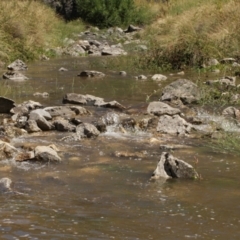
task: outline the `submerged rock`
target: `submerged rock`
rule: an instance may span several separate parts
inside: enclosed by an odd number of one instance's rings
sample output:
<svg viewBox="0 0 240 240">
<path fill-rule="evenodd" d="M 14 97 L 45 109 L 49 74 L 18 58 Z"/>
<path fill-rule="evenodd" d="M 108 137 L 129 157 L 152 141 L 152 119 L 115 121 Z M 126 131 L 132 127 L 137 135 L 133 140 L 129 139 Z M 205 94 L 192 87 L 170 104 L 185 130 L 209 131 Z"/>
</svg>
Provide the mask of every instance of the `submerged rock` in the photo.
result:
<svg viewBox="0 0 240 240">
<path fill-rule="evenodd" d="M 189 164 L 184 161 L 174 157 L 174 156 L 166 152 L 163 152 L 157 165 L 157 167 L 153 173 L 151 178 L 154 179 L 163 178 L 167 179 L 174 178 L 185 178 L 194 179 L 199 178 L 199 176 L 195 169 Z"/>
<path fill-rule="evenodd" d="M 87 70 L 83 71 L 77 76 L 81 77 L 96 78 L 101 78 L 105 77 L 105 74 L 104 73 L 92 70 Z"/>
<path fill-rule="evenodd" d="M 164 114 L 169 115 L 171 116 L 172 115 L 179 114 L 182 112 L 179 109 L 175 108 L 172 107 L 167 104 L 162 102 L 159 102 L 155 101 L 157 102 L 152 102 L 148 105 L 147 112 L 150 114 L 152 114 L 157 116 L 166 115 Z"/>
</svg>

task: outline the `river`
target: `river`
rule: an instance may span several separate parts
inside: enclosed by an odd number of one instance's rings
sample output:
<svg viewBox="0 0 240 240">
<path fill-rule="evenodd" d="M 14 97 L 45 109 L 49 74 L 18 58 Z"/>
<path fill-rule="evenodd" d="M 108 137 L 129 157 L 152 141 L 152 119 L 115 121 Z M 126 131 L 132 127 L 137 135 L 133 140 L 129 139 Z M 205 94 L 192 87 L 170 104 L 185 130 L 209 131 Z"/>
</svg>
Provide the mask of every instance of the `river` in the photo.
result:
<svg viewBox="0 0 240 240">
<path fill-rule="evenodd" d="M 133 132 L 129 134 L 109 131 L 94 139 L 73 142 L 67 142 L 59 141 L 65 134 L 54 132 L 28 135 L 13 139 L 12 143 L 17 146 L 32 144 L 38 144 L 47 145 L 53 143 L 60 149 L 60 154 L 63 160 L 61 164 L 53 164 L 42 165 L 35 163 L 17 163 L 13 160 L 1 161 L 0 166 L 0 177 L 10 177 L 14 183 L 14 189 L 24 194 L 7 194 L 0 195 L 1 210 L 0 229 L 0 239 L 14 240 L 19 239 L 43 240 L 76 239 L 98 240 L 103 239 L 131 240 L 162 239 L 209 239 L 213 240 L 240 239 L 240 199 L 239 176 L 240 168 L 239 157 L 234 155 L 219 153 L 208 145 L 208 140 L 177 138 L 162 139 L 164 143 L 168 142 L 181 145 L 171 154 L 193 165 L 201 175 L 201 179 L 195 180 L 181 180 L 177 179 L 165 181 L 161 180 L 150 181 L 150 177 L 156 166 L 162 152 L 159 145 L 150 141 L 151 135 L 144 132 Z M 146 105 L 146 100 L 154 91 L 159 86 L 152 81 L 136 81 L 132 75 L 121 77 L 117 71 L 113 71 L 100 65 L 93 70 L 100 70 L 108 75 L 103 79 L 83 79 L 76 76 L 82 71 L 95 67 L 94 62 L 101 61 L 101 58 L 65 58 L 31 63 L 26 74 L 30 79 L 19 83 L 6 81 L 0 93 L 13 99 L 18 103 L 29 99 L 40 102 L 45 106 L 61 105 L 63 96 L 67 93 L 72 92 L 84 94 L 90 94 L 110 100 L 116 100 L 125 106 L 140 109 Z M 115 151 L 144 152 L 143 157 L 134 157 L 120 158 L 115 155 Z M 49 92 L 49 98 L 33 97 L 34 92 Z M 68 72 L 58 72 L 59 67 L 68 68 Z M 157 100 L 159 96 L 153 95 L 151 100 Z M 176 79 L 180 77 L 174 75 L 171 79 Z"/>
</svg>

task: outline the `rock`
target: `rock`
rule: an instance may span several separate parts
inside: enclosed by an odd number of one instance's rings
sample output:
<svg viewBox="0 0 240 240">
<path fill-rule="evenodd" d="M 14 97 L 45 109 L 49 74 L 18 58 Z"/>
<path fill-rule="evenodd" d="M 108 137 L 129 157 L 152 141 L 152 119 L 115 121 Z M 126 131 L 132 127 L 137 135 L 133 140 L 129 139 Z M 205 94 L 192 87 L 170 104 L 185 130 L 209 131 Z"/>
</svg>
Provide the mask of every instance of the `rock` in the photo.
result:
<svg viewBox="0 0 240 240">
<path fill-rule="evenodd" d="M 74 132 L 76 130 L 76 126 L 73 125 L 69 123 L 70 122 L 64 119 L 60 118 L 55 120 L 54 119 L 53 125 L 54 125 L 56 130 L 58 131 L 65 132 Z"/>
<path fill-rule="evenodd" d="M 34 120 L 28 120 L 26 124 L 26 127 L 25 127 L 28 132 L 29 133 L 40 132 L 42 131 L 38 126 L 36 121 Z"/>
<path fill-rule="evenodd" d="M 34 151 L 30 151 L 28 152 L 20 152 L 16 155 L 15 160 L 16 161 L 20 162 L 25 161 L 31 160 L 35 158 L 35 154 Z"/>
<path fill-rule="evenodd" d="M 71 93 L 66 94 L 63 98 L 63 102 L 64 104 L 68 103 L 75 104 L 85 104 L 83 105 L 87 104 L 87 101 L 85 96 L 81 94 Z"/>
<path fill-rule="evenodd" d="M 81 123 L 83 124 L 79 124 L 76 128 L 76 134 L 81 138 L 86 137 L 88 138 L 97 137 L 100 133 L 97 128 L 93 125 L 88 123 Z"/>
<path fill-rule="evenodd" d="M 123 76 L 127 76 L 127 73 L 125 71 L 121 71 L 120 70 L 119 75 Z"/>
<path fill-rule="evenodd" d="M 240 120 L 240 110 L 239 110 L 234 107 L 230 106 L 230 107 L 225 108 L 222 113 L 223 116 L 229 117 L 233 119 L 237 119 Z"/>
<path fill-rule="evenodd" d="M 117 151 L 113 154 L 117 157 L 122 158 L 128 158 L 132 159 L 132 158 L 136 159 L 140 159 L 146 157 L 147 153 L 146 151 L 137 152 L 131 153 L 133 152 L 123 151 Z"/>
<path fill-rule="evenodd" d="M 169 115 L 171 116 L 176 114 L 180 114 L 182 112 L 179 109 L 175 108 L 172 107 L 165 103 L 161 102 L 152 102 L 148 105 L 147 112 L 150 114 L 157 115 L 155 116 Z"/>
<path fill-rule="evenodd" d="M 129 33 L 141 30 L 142 29 L 133 25 L 129 25 L 128 29 L 124 31 L 126 32 L 124 33 Z"/>
<path fill-rule="evenodd" d="M 215 66 L 219 65 L 219 61 L 216 59 L 213 58 L 209 59 L 209 61 L 207 63 L 208 66 Z"/>
<path fill-rule="evenodd" d="M 48 146 L 37 146 L 34 151 L 35 155 L 35 159 L 41 161 L 49 163 L 58 163 L 62 161 L 55 150 Z"/>
<path fill-rule="evenodd" d="M 236 60 L 235 58 L 234 58 L 225 58 L 221 60 L 220 63 L 225 64 L 230 64 L 237 61 Z"/>
<path fill-rule="evenodd" d="M 227 76 L 223 78 L 218 80 L 209 80 L 205 83 L 209 85 L 217 84 L 229 86 L 236 86 L 236 77 L 231 77 Z"/>
<path fill-rule="evenodd" d="M 17 72 L 9 71 L 3 74 L 3 79 L 6 79 L 18 81 L 24 81 L 29 79 L 21 73 Z"/>
<path fill-rule="evenodd" d="M 180 79 L 176 81 L 175 81 L 169 85 L 168 85 L 163 89 L 161 99 L 163 101 L 172 101 L 178 99 L 179 99 L 185 104 L 187 104 L 194 103 L 200 100 L 200 92 L 197 86 L 197 85 L 190 81 L 185 79 Z"/>
<path fill-rule="evenodd" d="M 10 110 L 16 106 L 14 101 L 8 98 L 2 97 L 0 97 L 0 113 L 10 113 Z"/>
<path fill-rule="evenodd" d="M 126 53 L 122 48 L 116 47 L 106 47 L 102 49 L 101 54 L 101 55 L 106 56 L 106 55 L 115 56 L 123 55 L 127 55 L 127 51 Z"/>
<path fill-rule="evenodd" d="M 8 192 L 10 191 L 11 193 L 12 189 L 11 190 L 12 180 L 9 178 L 1 178 L 0 181 L 0 192 Z"/>
<path fill-rule="evenodd" d="M 57 71 L 64 72 L 69 70 L 63 67 L 62 67 Z"/>
<path fill-rule="evenodd" d="M 31 120 L 31 114 L 35 114 L 34 113 L 38 114 L 43 117 L 47 120 L 51 120 L 52 118 L 52 117 L 49 112 L 43 109 L 35 109 L 37 110 L 32 110 L 30 113 L 29 119 L 30 118 Z"/>
<path fill-rule="evenodd" d="M 30 111 L 38 108 L 42 108 L 43 107 L 39 102 L 35 102 L 31 100 L 27 101 L 26 101 L 21 104 L 17 105 L 16 107 L 12 108 L 10 112 L 14 114 L 19 114 L 19 116 L 23 115 L 27 115 Z"/>
<path fill-rule="evenodd" d="M 45 92 L 41 93 L 37 92 L 32 95 L 36 97 L 41 97 L 45 98 L 49 97 L 49 93 Z"/>
<path fill-rule="evenodd" d="M 154 179 L 163 178 L 167 179 L 174 178 L 184 178 L 195 179 L 199 178 L 199 176 L 195 169 L 189 164 L 184 161 L 174 157 L 174 156 L 166 152 L 163 152 L 157 165 L 157 167 L 153 174 L 151 178 Z"/>
<path fill-rule="evenodd" d="M 189 133 L 190 133 L 192 125 L 187 122 L 182 118 L 178 115 L 171 116 L 165 115 L 161 116 L 160 116 L 157 128 L 157 131 L 163 133 L 170 134 L 185 135 Z"/>
<path fill-rule="evenodd" d="M 125 109 L 125 107 L 116 101 L 105 102 L 103 98 L 96 97 L 92 95 L 84 95 L 73 93 L 69 93 L 64 96 L 63 101 L 64 104 L 69 103 L 82 104 L 86 104 L 95 106 L 100 107 L 112 108 Z"/>
<path fill-rule="evenodd" d="M 152 80 L 155 81 L 163 81 L 167 80 L 167 76 L 160 74 L 156 74 L 152 76 Z"/>
<path fill-rule="evenodd" d="M 51 59 L 45 55 L 41 55 L 40 58 L 41 61 L 49 61 Z"/>
<path fill-rule="evenodd" d="M 27 70 L 28 68 L 26 64 L 22 61 L 18 59 L 16 60 L 12 63 L 9 65 L 8 65 L 7 69 L 13 71 L 20 71 Z"/>
<path fill-rule="evenodd" d="M 53 129 L 53 125 L 46 120 L 46 118 L 42 115 L 36 112 L 31 112 L 29 116 L 29 120 L 33 120 L 36 121 L 38 127 L 43 131 L 48 131 Z"/>
<path fill-rule="evenodd" d="M 78 76 L 80 77 L 84 77 L 97 78 L 102 78 L 106 75 L 104 73 L 92 70 L 84 70 L 86 71 L 82 71 Z"/>
<path fill-rule="evenodd" d="M 74 43 L 73 45 L 69 46 L 64 50 L 63 54 L 72 56 L 76 57 L 85 55 L 86 53 L 84 49 L 81 45 Z"/>
<path fill-rule="evenodd" d="M 116 101 L 111 101 L 109 102 L 104 102 L 100 103 L 100 104 L 96 102 L 95 104 L 94 102 L 94 106 L 102 107 L 111 108 L 113 108 L 122 109 L 120 110 L 125 109 L 127 108 L 125 107 Z"/>
<path fill-rule="evenodd" d="M 4 160 L 9 158 L 13 158 L 17 152 L 17 149 L 13 146 L 8 143 L 1 140 L 0 141 L 0 160 Z"/>
<path fill-rule="evenodd" d="M 147 80 L 147 77 L 144 75 L 138 75 L 140 76 L 136 76 L 135 79 L 138 80 Z"/>
<path fill-rule="evenodd" d="M 54 106 L 50 107 L 47 107 L 43 109 L 48 112 L 51 116 L 52 117 L 56 117 L 60 116 L 65 119 L 70 119 L 74 118 L 79 115 L 89 115 L 91 114 L 88 110 L 83 107 L 79 106 Z"/>
</svg>

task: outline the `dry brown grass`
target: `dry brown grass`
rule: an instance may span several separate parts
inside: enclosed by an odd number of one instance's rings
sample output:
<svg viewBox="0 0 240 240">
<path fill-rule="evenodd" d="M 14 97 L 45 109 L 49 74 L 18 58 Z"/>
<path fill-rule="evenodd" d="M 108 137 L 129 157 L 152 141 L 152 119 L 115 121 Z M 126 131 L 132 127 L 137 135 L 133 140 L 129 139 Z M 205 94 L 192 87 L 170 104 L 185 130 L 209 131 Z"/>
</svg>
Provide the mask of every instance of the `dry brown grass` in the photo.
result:
<svg viewBox="0 0 240 240">
<path fill-rule="evenodd" d="M 157 45 L 159 53 L 164 53 L 166 58 L 165 60 L 171 62 L 171 59 L 167 59 L 167 56 L 169 56 L 177 61 L 181 54 L 185 63 L 193 64 L 198 64 L 205 59 L 211 57 L 221 58 L 222 57 L 232 57 L 239 54 L 240 38 L 239 17 L 240 1 L 230 0 L 211 0 L 213 1 L 201 0 L 197 1 L 185 0 L 178 1 L 172 0 L 170 5 L 168 5 L 168 10 L 166 16 L 160 18 L 145 30 L 142 36 L 150 36 L 150 38 L 154 43 L 155 52 Z M 179 64 L 176 64 L 172 67 L 179 67 Z M 174 54 L 179 54 L 176 59 Z M 190 59 L 184 59 L 185 57 Z"/>
</svg>

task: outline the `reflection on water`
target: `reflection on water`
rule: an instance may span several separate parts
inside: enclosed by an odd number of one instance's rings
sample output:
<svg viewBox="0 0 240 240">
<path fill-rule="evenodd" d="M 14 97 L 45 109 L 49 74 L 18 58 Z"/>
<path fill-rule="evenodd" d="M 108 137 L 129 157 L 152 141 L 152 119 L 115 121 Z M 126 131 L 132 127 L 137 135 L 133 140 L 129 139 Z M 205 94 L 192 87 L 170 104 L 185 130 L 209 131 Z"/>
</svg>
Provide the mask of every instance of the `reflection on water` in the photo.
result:
<svg viewBox="0 0 240 240">
<path fill-rule="evenodd" d="M 91 240 L 108 239 L 125 239 L 129 240 L 160 239 L 239 239 L 240 233 L 239 197 L 240 199 L 239 180 L 240 165 L 237 158 L 233 156 L 214 153 L 209 149 L 200 146 L 198 142 L 193 142 L 189 148 L 180 148 L 174 151 L 174 155 L 194 165 L 196 156 L 198 160 L 196 168 L 202 176 L 202 180 L 192 181 L 184 180 L 148 181 L 155 167 L 162 151 L 157 143 L 150 143 L 151 136 L 141 132 L 131 133 L 114 133 L 110 130 L 94 140 L 84 140 L 77 142 L 61 142 L 62 133 L 40 134 L 36 137 L 26 136 L 14 139 L 13 143 L 17 146 L 40 143 L 45 145 L 55 142 L 59 149 L 63 162 L 59 165 L 39 165 L 35 163 L 16 163 L 12 160 L 0 162 L 0 169 L 1 177 L 10 177 L 14 182 L 14 189 L 25 195 L 7 194 L 0 196 L 1 209 L 0 230 L 0 239 L 87 239 Z M 20 102 L 29 99 L 36 100 L 46 105 L 59 105 L 64 94 L 71 91 L 84 94 L 91 94 L 109 99 L 114 99 L 128 106 L 144 102 L 146 95 L 151 93 L 157 85 L 151 82 L 137 82 L 132 78 L 121 78 L 116 74 L 112 73 L 104 80 L 99 80 L 80 79 L 74 76 L 87 67 L 88 61 L 78 66 L 74 65 L 74 59 L 68 59 L 48 62 L 34 63 L 26 75 L 32 79 L 25 83 L 24 88 L 15 95 Z M 119 158 L 114 155 L 114 151 L 147 152 L 142 158 Z M 36 91 L 41 92 L 47 91 L 51 96 L 47 99 L 35 98 L 31 95 Z M 57 71 L 62 66 L 68 68 L 68 72 L 61 73 Z M 184 143 L 184 139 L 174 139 L 179 144 Z"/>
</svg>

